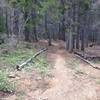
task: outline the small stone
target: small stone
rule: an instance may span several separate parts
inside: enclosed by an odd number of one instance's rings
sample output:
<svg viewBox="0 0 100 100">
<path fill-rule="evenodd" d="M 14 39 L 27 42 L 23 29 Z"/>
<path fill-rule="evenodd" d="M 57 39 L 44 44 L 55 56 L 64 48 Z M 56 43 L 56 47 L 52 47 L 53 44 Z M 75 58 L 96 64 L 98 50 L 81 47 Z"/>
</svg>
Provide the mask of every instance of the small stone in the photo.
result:
<svg viewBox="0 0 100 100">
<path fill-rule="evenodd" d="M 48 97 L 44 97 L 46 98 L 40 98 L 37 100 L 48 100 Z"/>
<path fill-rule="evenodd" d="M 16 78 L 16 76 L 12 74 L 12 75 L 7 76 L 10 78 Z"/>
<path fill-rule="evenodd" d="M 37 77 L 36 80 L 38 81 L 43 79 L 41 77 Z"/>
</svg>

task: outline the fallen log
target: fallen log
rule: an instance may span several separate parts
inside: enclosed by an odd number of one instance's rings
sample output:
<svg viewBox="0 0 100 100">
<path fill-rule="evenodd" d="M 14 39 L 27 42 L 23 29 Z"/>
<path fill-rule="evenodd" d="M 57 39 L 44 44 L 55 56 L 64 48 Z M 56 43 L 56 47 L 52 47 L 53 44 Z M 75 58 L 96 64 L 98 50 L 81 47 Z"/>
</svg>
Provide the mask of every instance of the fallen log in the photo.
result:
<svg viewBox="0 0 100 100">
<path fill-rule="evenodd" d="M 38 52 L 32 57 L 25 61 L 24 63 L 16 65 L 16 67 L 17 71 L 21 71 L 22 68 L 30 62 L 31 62 L 33 58 L 35 58 L 48 49 L 46 48 L 44 49 L 43 49 Z"/>
<path fill-rule="evenodd" d="M 80 56 L 76 54 L 76 57 L 80 58 L 82 60 L 88 64 L 92 67 L 96 69 L 100 70 L 100 68 L 96 66 L 94 66 L 96 65 L 91 62 Z"/>
<path fill-rule="evenodd" d="M 87 59 L 92 60 L 96 60 L 100 61 L 100 56 L 99 55 L 95 55 L 89 54 L 85 52 L 76 52 L 75 50 L 74 54 L 81 56 L 83 58 L 89 60 Z"/>
</svg>

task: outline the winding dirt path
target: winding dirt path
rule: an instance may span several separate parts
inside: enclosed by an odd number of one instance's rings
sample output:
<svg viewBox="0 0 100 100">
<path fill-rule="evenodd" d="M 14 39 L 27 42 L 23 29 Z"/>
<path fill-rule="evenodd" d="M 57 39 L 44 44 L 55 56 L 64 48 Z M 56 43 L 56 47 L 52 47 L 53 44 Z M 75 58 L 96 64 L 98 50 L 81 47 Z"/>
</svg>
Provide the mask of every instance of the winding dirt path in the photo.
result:
<svg viewBox="0 0 100 100">
<path fill-rule="evenodd" d="M 77 61 L 78 59 L 73 58 L 73 56 L 67 53 L 66 52 L 66 51 L 59 49 L 58 50 L 56 49 L 55 53 L 52 54 L 52 52 L 49 56 L 49 58 L 51 54 L 53 59 L 54 57 L 54 69 L 53 73 L 54 77 L 51 81 L 50 86 L 50 88 L 45 91 L 40 97 L 41 99 L 39 100 L 100 100 L 100 92 L 97 91 L 100 91 L 100 84 L 99 87 L 91 77 L 85 73 L 77 70 L 78 71 L 74 70 L 73 70 L 69 67 L 72 66 L 74 67 L 74 61 L 78 62 Z M 80 68 L 83 67 L 83 68 L 84 71 L 85 64 L 83 64 L 83 66 L 82 65 L 80 62 L 79 60 L 79 63 L 76 64 L 79 64 Z M 72 59 L 72 62 L 68 62 L 66 65 L 66 61 L 71 61 Z M 99 72 L 99 77 L 100 75 L 100 70 Z M 91 72 L 93 72 L 92 70 Z"/>
<path fill-rule="evenodd" d="M 25 76 L 22 75 L 24 79 L 23 78 L 22 85 L 21 87 L 26 88 L 25 91 L 26 95 L 27 94 L 25 98 L 21 100 L 100 100 L 100 71 L 92 68 L 88 65 L 83 62 L 79 59 L 77 58 L 72 54 L 70 54 L 65 51 L 64 44 L 63 42 L 56 42 L 58 43 L 54 43 L 53 46 L 49 47 L 49 49 L 47 53 L 47 59 L 50 60 L 51 64 L 54 66 L 53 71 L 53 76 L 55 76 L 48 81 L 46 80 L 48 79 L 44 80 L 39 79 L 38 82 L 33 78 L 37 78 L 36 73 L 32 72 L 30 76 L 25 74 Z M 18 99 L 14 99 L 15 95 L 14 97 L 13 95 L 13 99 L 5 99 L 6 100 L 16 100 Z M 38 87 L 37 89 L 32 91 L 32 89 L 36 89 L 34 88 Z M 48 87 L 47 88 L 43 90 L 44 87 Z M 23 82 L 25 86 L 26 87 L 23 87 Z M 40 44 L 41 45 L 45 43 Z"/>
</svg>

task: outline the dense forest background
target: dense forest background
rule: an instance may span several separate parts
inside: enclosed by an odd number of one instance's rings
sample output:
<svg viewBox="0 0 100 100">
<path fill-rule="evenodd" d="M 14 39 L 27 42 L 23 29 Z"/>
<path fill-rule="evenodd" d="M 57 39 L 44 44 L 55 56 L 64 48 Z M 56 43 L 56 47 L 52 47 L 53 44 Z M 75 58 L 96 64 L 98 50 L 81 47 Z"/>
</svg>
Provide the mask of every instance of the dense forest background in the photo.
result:
<svg viewBox="0 0 100 100">
<path fill-rule="evenodd" d="M 35 41 L 36 42 L 37 42 L 42 39 L 44 39 L 48 40 L 48 44 L 51 45 L 52 45 L 52 40 L 62 40 L 66 42 L 66 50 L 70 51 L 71 52 L 74 50 L 79 49 L 84 51 L 85 47 L 88 47 L 91 42 L 94 44 L 100 44 L 100 32 L 99 27 L 100 22 L 99 15 L 100 15 L 99 8 L 100 10 L 99 0 L 1 0 L 0 3 L 0 39 L 1 43 L 6 41 L 7 43 L 10 38 L 14 44 L 15 38 L 17 43 L 19 40 L 23 40 L 31 42 Z"/>
<path fill-rule="evenodd" d="M 100 100 L 100 0 L 0 0 L 0 100 Z"/>
</svg>

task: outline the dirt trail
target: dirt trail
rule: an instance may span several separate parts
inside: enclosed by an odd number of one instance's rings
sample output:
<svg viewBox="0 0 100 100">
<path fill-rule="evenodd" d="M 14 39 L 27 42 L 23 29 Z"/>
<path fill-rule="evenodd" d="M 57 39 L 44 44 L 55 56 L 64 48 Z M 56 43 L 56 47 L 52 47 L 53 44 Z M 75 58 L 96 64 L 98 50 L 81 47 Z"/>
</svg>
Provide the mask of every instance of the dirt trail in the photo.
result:
<svg viewBox="0 0 100 100">
<path fill-rule="evenodd" d="M 46 91 L 43 95 L 44 97 L 48 96 L 46 97 L 50 100 L 66 100 L 66 98 L 65 98 L 68 91 L 66 91 L 70 89 L 68 88 L 72 86 L 72 82 L 70 81 L 72 77 L 70 76 L 68 70 L 66 70 L 65 64 L 65 60 L 62 56 L 57 54 L 56 58 L 57 58 L 55 62 L 54 71 L 54 77 L 52 81 L 51 82 L 51 88 Z"/>
<path fill-rule="evenodd" d="M 66 53 L 64 50 L 59 49 L 55 51 L 57 52 L 53 54 L 51 53 L 52 56 L 54 56 L 54 63 L 55 61 L 54 70 L 54 77 L 51 81 L 50 86 L 51 84 L 51 88 L 47 89 L 40 97 L 41 99 L 39 100 L 100 100 L 99 96 L 98 98 L 99 93 L 97 93 L 97 89 L 99 92 L 100 86 L 98 89 L 98 85 L 96 85 L 94 80 L 92 80 L 89 76 L 84 74 L 85 73 L 80 72 L 76 73 L 76 71 L 71 69 L 71 68 L 68 67 L 71 65 L 73 65 L 71 64 L 75 62 L 73 62 L 69 64 L 66 65 L 66 61 L 72 59 L 73 59 L 71 55 Z"/>
<path fill-rule="evenodd" d="M 55 76 L 48 81 L 47 77 L 46 80 L 42 80 L 36 81 L 35 78 L 37 78 L 36 73 L 34 72 L 30 73 L 30 76 L 25 74 L 25 76 L 21 75 L 23 76 L 22 85 L 21 87 L 25 89 L 25 93 L 27 94 L 25 98 L 21 100 L 100 100 L 100 71 L 94 69 L 80 60 L 81 59 L 76 58 L 73 54 L 70 54 L 66 52 L 64 47 L 64 43 L 60 42 L 61 43 L 56 42 L 58 43 L 53 43 L 53 46 L 49 47 L 47 54 L 47 58 L 51 63 L 54 66 L 53 71 L 53 76 Z M 18 99 L 14 99 L 15 95 L 14 97 L 13 95 L 13 99 L 7 99 L 8 100 L 16 100 Z M 41 45 L 44 44 L 43 42 Z M 36 88 L 37 87 L 39 88 Z M 35 90 L 32 90 L 33 89 Z"/>
</svg>

